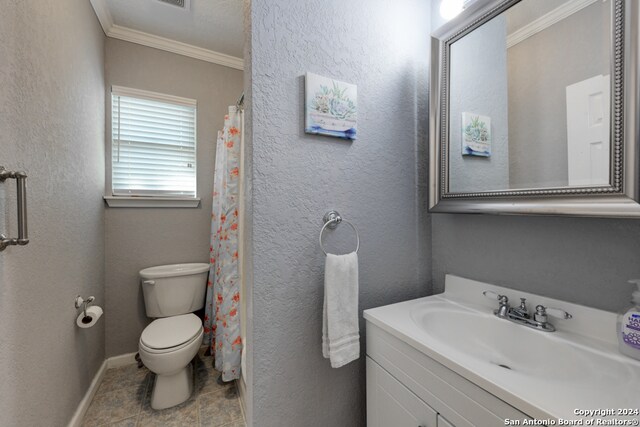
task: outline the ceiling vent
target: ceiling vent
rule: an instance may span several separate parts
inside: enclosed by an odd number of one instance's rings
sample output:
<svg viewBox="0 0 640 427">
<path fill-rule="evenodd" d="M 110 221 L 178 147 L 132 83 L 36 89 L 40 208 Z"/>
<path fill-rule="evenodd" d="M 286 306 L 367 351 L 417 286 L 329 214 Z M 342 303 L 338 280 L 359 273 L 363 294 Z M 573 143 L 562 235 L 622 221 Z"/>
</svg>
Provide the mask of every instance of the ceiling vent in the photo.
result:
<svg viewBox="0 0 640 427">
<path fill-rule="evenodd" d="M 182 9 L 189 10 L 190 8 L 190 0 L 157 0 L 159 1 L 166 4 L 181 8 Z"/>
</svg>

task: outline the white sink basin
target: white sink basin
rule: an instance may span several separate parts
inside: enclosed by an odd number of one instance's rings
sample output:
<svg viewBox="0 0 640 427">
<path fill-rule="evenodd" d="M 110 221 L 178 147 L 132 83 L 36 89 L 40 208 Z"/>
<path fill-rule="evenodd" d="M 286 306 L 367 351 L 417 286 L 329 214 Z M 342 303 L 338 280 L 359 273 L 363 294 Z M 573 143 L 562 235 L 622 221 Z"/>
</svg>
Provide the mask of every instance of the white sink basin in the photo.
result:
<svg viewBox="0 0 640 427">
<path fill-rule="evenodd" d="M 601 354 L 567 339 L 565 335 L 539 331 L 498 318 L 489 311 L 478 311 L 468 306 L 463 306 L 448 302 L 428 299 L 412 308 L 410 314 L 417 327 L 434 341 L 438 341 L 454 357 L 460 360 L 470 359 L 477 363 L 485 363 L 486 369 L 507 370 L 515 382 L 519 376 L 547 382 L 561 382 L 588 383 L 598 379 L 628 383 L 633 373 L 630 367 L 605 357 Z"/>
<path fill-rule="evenodd" d="M 620 408 L 640 408 L 640 363 L 618 353 L 615 336 L 615 314 L 452 276 L 447 276 L 447 289 L 443 294 L 364 311 L 366 319 L 525 413 L 537 418 L 576 419 L 575 409 Z M 512 302 L 525 296 L 531 303 L 563 308 L 574 315 L 572 320 L 549 319 L 559 329 L 554 332 L 539 331 L 498 318 L 492 314 L 498 303 L 481 296 L 486 289 L 507 295 Z"/>
</svg>

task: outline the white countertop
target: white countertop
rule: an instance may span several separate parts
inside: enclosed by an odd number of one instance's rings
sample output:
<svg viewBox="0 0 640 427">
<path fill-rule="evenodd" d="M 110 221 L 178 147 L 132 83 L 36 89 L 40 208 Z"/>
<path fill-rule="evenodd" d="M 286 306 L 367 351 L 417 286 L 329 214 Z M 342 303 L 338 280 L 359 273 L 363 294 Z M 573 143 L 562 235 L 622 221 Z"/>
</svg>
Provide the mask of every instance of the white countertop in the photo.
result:
<svg viewBox="0 0 640 427">
<path fill-rule="evenodd" d="M 536 419 L 590 419 L 594 417 L 576 415 L 575 410 L 621 409 L 627 408 L 640 410 L 640 363 L 620 354 L 617 349 L 615 325 L 616 314 L 453 276 L 447 276 L 445 293 L 364 311 L 365 319 L 408 344 L 521 411 Z M 555 332 L 542 332 L 495 317 L 492 312 L 498 304 L 481 295 L 484 289 L 508 295 L 511 301 L 518 301 L 518 297 L 526 297 L 529 303 L 562 308 L 571 313 L 574 319 L 567 320 L 549 319 L 559 329 Z M 601 419 L 638 420 L 640 416 L 627 417 L 615 415 Z M 502 363 L 510 365 L 511 369 L 500 367 Z M 437 321 L 439 316 L 446 319 L 445 323 Z"/>
</svg>

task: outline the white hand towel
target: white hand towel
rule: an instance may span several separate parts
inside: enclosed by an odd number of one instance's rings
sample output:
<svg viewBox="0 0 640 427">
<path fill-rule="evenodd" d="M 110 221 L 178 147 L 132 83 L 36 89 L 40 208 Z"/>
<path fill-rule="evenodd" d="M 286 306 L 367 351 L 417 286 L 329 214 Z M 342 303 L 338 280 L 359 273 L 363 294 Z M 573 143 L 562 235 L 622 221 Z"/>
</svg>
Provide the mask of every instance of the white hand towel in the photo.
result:
<svg viewBox="0 0 640 427">
<path fill-rule="evenodd" d="M 332 368 L 338 368 L 350 362 L 359 358 L 360 349 L 359 338 L 358 299 L 358 255 L 354 252 L 346 255 L 339 255 L 327 254 L 325 265 L 325 288 L 323 312 L 323 337 L 322 341 L 323 357 L 330 359 Z"/>
</svg>

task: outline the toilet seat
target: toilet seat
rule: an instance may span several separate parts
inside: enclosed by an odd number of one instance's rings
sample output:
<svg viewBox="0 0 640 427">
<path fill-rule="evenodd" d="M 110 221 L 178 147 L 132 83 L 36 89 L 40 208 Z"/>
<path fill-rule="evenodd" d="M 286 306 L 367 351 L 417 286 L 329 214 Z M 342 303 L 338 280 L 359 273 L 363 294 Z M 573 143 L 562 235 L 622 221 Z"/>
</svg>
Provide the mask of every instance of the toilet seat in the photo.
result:
<svg viewBox="0 0 640 427">
<path fill-rule="evenodd" d="M 192 313 L 183 315 L 157 319 L 147 326 L 142 333 L 139 343 L 140 347 L 150 353 L 168 353 L 177 351 L 189 345 L 195 340 L 202 336 L 203 327 L 200 318 Z"/>
</svg>

